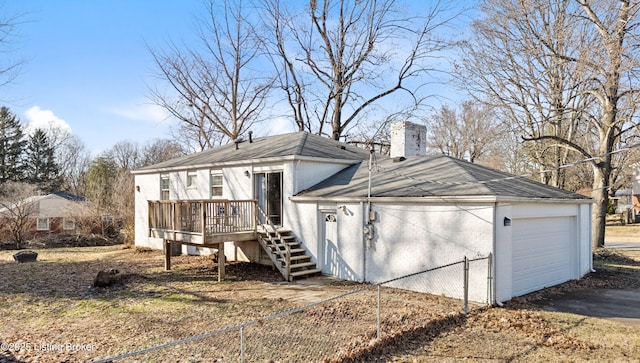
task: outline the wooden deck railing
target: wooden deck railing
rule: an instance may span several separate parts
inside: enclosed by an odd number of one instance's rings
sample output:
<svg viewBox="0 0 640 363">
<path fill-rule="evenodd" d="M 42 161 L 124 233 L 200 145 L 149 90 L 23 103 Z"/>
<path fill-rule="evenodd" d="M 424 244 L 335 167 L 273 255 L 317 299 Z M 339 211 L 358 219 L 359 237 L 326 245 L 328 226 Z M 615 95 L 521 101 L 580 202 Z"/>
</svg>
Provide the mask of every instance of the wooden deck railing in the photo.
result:
<svg viewBox="0 0 640 363">
<path fill-rule="evenodd" d="M 158 230 L 198 234 L 204 237 L 214 235 L 256 231 L 256 201 L 252 200 L 191 200 L 187 201 L 149 201 L 149 228 Z"/>
</svg>

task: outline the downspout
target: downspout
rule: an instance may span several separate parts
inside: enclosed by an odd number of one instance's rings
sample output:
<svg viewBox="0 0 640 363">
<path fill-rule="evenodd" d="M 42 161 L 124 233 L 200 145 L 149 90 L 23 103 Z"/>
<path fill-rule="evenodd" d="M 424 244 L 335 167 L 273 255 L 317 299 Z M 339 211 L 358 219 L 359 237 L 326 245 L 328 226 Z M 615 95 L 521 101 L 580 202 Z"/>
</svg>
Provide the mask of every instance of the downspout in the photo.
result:
<svg viewBox="0 0 640 363">
<path fill-rule="evenodd" d="M 367 260 L 366 256 L 367 250 L 366 245 L 367 241 L 366 240 L 367 236 L 363 233 L 361 239 L 362 237 L 362 281 L 360 282 L 366 282 L 366 264 Z M 364 202 L 360 201 L 360 209 L 363 213 L 363 219 L 362 221 L 364 225 L 366 222 L 367 214 L 364 206 Z"/>
<path fill-rule="evenodd" d="M 366 223 L 364 229 L 364 233 L 366 236 L 366 248 L 370 250 L 374 232 L 373 225 L 371 221 L 371 214 L 372 210 L 371 203 L 371 189 L 372 175 L 373 153 L 371 149 L 370 154 L 368 170 L 368 179 L 367 202 L 367 210 L 365 216 L 365 221 Z"/>
<path fill-rule="evenodd" d="M 373 156 L 373 150 L 371 150 L 370 153 L 368 169 L 368 179 L 367 198 L 367 202 L 366 211 L 361 201 L 361 207 L 364 212 L 363 219 L 364 228 L 363 229 L 363 281 L 367 282 L 366 277 L 366 255 L 367 251 L 371 248 L 371 242 L 373 238 L 373 227 L 370 216 L 371 214 L 371 183 Z"/>
<path fill-rule="evenodd" d="M 589 248 L 589 256 L 591 256 L 589 264 L 590 266 L 590 270 L 593 274 L 597 271 L 593 268 L 593 242 L 592 244 L 593 232 L 591 226 L 588 229 L 588 238 L 589 244 L 588 242 Z M 588 217 L 590 221 L 590 219 L 592 215 L 593 203 L 589 203 Z"/>
<path fill-rule="evenodd" d="M 496 285 L 496 265 L 497 257 L 496 259 L 497 245 L 498 223 L 497 224 L 498 201 L 494 202 L 493 223 L 494 228 L 493 239 L 492 254 L 490 258 L 493 258 L 492 265 L 492 269 L 491 273 L 492 275 L 490 291 L 492 301 L 488 301 L 490 305 L 496 304 L 501 307 L 504 305 L 500 302 L 498 302 L 496 296 L 497 296 Z"/>
</svg>

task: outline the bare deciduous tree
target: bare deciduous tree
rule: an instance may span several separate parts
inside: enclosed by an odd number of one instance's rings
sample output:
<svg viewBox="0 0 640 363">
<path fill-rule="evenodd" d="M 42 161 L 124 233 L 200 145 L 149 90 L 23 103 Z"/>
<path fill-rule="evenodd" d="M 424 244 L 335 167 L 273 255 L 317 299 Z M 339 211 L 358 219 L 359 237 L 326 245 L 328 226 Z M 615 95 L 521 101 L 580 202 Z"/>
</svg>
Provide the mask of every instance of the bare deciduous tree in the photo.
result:
<svg viewBox="0 0 640 363">
<path fill-rule="evenodd" d="M 470 101 L 463 101 L 460 112 L 445 105 L 427 121 L 429 136 L 428 147 L 437 150 L 441 153 L 474 162 L 483 157 L 489 150 L 492 143 L 498 141 L 497 137 L 501 130 L 496 123 L 493 113 L 489 107 Z"/>
<path fill-rule="evenodd" d="M 527 150 L 539 170 L 553 170 L 552 175 L 541 173 L 541 181 L 556 186 L 562 186 L 563 172 L 559 167 L 572 160 L 566 147 L 550 138 L 560 138 L 573 143 L 579 137 L 578 126 L 583 117 L 583 110 L 588 107 L 591 97 L 585 94 L 583 79 L 585 72 L 583 65 L 565 60 L 565 56 L 576 56 L 580 51 L 580 39 L 584 38 L 583 28 L 570 13 L 572 0 L 554 1 L 531 1 L 514 2 L 501 0 L 486 0 L 482 7 L 484 18 L 473 23 L 475 37 L 464 49 L 466 56 L 462 64 L 465 84 L 471 88 L 474 94 L 484 95 L 499 109 L 504 121 L 514 126 L 519 134 L 525 139 L 534 142 Z M 469 83 L 470 78 L 477 83 Z"/>
<path fill-rule="evenodd" d="M 0 185 L 0 217 L 9 222 L 4 227 L 8 229 L 18 249 L 22 244 L 29 229 L 34 223 L 33 219 L 37 210 L 37 205 L 32 199 L 37 196 L 38 186 L 19 182 L 8 181 Z"/>
<path fill-rule="evenodd" d="M 0 86 L 4 86 L 13 82 L 20 73 L 25 62 L 23 59 L 14 57 L 11 55 L 16 53 L 15 44 L 18 33 L 18 27 L 22 22 L 24 18 L 24 14 L 9 14 L 3 11 L 2 15 L 0 15 L 0 47 L 2 47 L 3 58 L 0 62 Z"/>
<path fill-rule="evenodd" d="M 150 165 L 165 161 L 174 158 L 188 154 L 187 152 L 181 144 L 176 141 L 165 139 L 156 139 L 145 145 L 142 149 L 142 166 Z"/>
<path fill-rule="evenodd" d="M 433 80 L 433 73 L 437 71 L 433 60 L 452 43 L 438 38 L 437 32 L 450 21 L 443 6 L 438 1 L 431 7 L 421 5 L 410 10 L 403 10 L 400 3 L 393 0 L 369 1 L 332 0 L 310 1 L 304 11 L 288 7 L 282 0 L 263 0 L 266 25 L 269 30 L 266 41 L 272 53 L 274 64 L 278 71 L 278 85 L 284 92 L 294 119 L 299 130 L 328 135 L 337 141 L 349 127 L 370 116 L 367 112 L 380 104 L 380 100 L 398 92 L 404 92 L 405 100 L 411 100 L 414 106 L 422 103 L 425 97 L 423 86 Z M 416 15 L 417 9 L 426 13 Z M 395 106 L 407 107 L 396 102 Z M 392 109 L 384 113 L 394 113 Z"/>
<path fill-rule="evenodd" d="M 197 33 L 200 47 L 183 45 L 172 43 L 164 50 L 151 50 L 161 79 L 169 84 L 172 93 L 167 94 L 157 88 L 151 90 L 151 100 L 161 106 L 178 119 L 184 129 L 191 135 L 195 134 L 203 149 L 214 147 L 220 139 L 236 139 L 259 120 L 273 81 L 259 64 L 262 49 L 253 24 L 254 20 L 247 18 L 252 11 L 240 0 L 212 0 L 207 3 L 206 16 L 199 19 Z"/>
<path fill-rule="evenodd" d="M 475 85 L 473 91 L 489 96 L 501 110 L 506 120 L 518 125 L 523 139 L 535 143 L 536 160 L 541 169 L 555 169 L 548 182 L 561 187 L 564 179 L 562 165 L 581 158 L 590 160 L 593 173 L 593 194 L 596 204 L 593 210 L 593 246 L 603 246 L 606 211 L 611 177 L 613 148 L 625 131 L 634 127 L 632 117 L 636 111 L 638 85 L 636 72 L 640 58 L 637 47 L 631 43 L 638 37 L 638 2 L 629 0 L 590 2 L 584 0 L 538 1 L 528 0 L 515 2 L 503 0 L 486 0 L 482 7 L 484 17 L 474 23 L 474 38 L 466 49 L 466 60 L 463 64 L 467 84 Z"/>
<path fill-rule="evenodd" d="M 137 143 L 130 141 L 119 141 L 108 150 L 105 152 L 105 156 L 113 160 L 120 169 L 132 170 L 140 166 L 141 162 L 141 153 L 139 145 Z"/>
<path fill-rule="evenodd" d="M 91 163 L 91 156 L 89 151 L 81 140 L 76 136 L 73 135 L 66 138 L 64 142 L 57 148 L 55 156 L 59 166 L 60 174 L 63 179 L 63 183 L 62 187 L 73 194 L 81 196 L 85 196 L 86 186 L 86 180 L 85 178 Z"/>
</svg>

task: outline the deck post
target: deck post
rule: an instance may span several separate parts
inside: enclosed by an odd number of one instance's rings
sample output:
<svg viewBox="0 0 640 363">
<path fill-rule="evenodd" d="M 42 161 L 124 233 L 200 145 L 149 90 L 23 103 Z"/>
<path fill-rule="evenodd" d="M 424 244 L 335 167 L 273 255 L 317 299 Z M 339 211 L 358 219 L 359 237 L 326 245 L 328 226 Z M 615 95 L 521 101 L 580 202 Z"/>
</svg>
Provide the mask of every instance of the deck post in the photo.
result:
<svg viewBox="0 0 640 363">
<path fill-rule="evenodd" d="M 171 245 L 169 240 L 165 239 L 163 239 L 163 251 L 165 255 L 165 259 L 164 266 L 165 271 L 169 271 L 171 268 Z"/>
<path fill-rule="evenodd" d="M 218 282 L 220 282 L 224 280 L 225 276 L 225 261 L 224 246 L 224 242 L 222 242 L 218 244 Z"/>
<path fill-rule="evenodd" d="M 205 240 L 206 242 L 206 236 L 207 232 L 206 227 L 206 205 L 204 201 L 203 200 L 200 204 L 200 210 L 201 208 L 200 214 L 201 222 L 201 226 L 200 226 L 203 239 L 203 244 Z"/>
</svg>

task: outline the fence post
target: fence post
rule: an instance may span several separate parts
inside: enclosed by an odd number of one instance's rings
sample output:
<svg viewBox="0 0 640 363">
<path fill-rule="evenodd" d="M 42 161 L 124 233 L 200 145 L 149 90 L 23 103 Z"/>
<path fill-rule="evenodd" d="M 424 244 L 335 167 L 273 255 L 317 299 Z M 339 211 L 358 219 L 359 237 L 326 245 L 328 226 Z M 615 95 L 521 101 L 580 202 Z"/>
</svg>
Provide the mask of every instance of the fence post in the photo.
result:
<svg viewBox="0 0 640 363">
<path fill-rule="evenodd" d="M 468 258 L 464 255 L 463 265 L 464 275 L 463 279 L 464 293 L 464 314 L 467 315 L 468 311 L 468 301 L 469 279 L 469 262 Z"/>
<path fill-rule="evenodd" d="M 381 316 L 380 312 L 381 308 L 381 289 L 380 284 L 378 284 L 377 289 L 377 339 L 379 340 L 381 337 Z"/>
<path fill-rule="evenodd" d="M 240 329 L 240 354 L 241 362 L 244 363 L 245 363 L 244 350 L 244 326 L 241 326 Z"/>
</svg>

